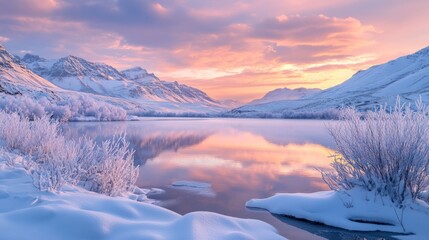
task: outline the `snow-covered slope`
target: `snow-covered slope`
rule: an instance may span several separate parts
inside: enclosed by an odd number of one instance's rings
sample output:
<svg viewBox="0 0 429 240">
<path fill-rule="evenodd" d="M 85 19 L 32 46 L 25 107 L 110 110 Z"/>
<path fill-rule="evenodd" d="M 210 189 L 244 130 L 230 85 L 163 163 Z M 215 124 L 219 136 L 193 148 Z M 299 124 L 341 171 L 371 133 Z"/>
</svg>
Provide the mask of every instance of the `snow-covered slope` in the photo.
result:
<svg viewBox="0 0 429 240">
<path fill-rule="evenodd" d="M 150 96 L 155 99 L 166 100 L 166 101 L 184 103 L 195 103 L 216 104 L 220 104 L 211 98 L 205 93 L 202 91 L 177 82 L 170 82 L 162 81 L 153 74 L 148 72 L 140 67 L 133 67 L 135 68 L 128 69 L 121 72 L 124 77 L 138 84 L 138 87 L 132 90 L 134 96 Z"/>
<path fill-rule="evenodd" d="M 117 70 L 107 65 L 91 63 L 83 59 L 74 56 L 70 56 L 56 60 L 48 60 L 35 55 L 26 54 L 22 59 L 22 60 L 32 71 L 56 85 L 64 89 L 93 93 L 98 93 L 104 95 L 109 95 L 109 93 L 123 87 L 123 78 Z"/>
<path fill-rule="evenodd" d="M 105 64 L 92 63 L 78 57 L 70 56 L 56 60 L 48 60 L 38 56 L 28 54 L 21 58 L 12 55 L 4 47 L 0 46 L 0 109 L 6 109 L 10 111 L 22 111 L 33 116 L 39 116 L 41 112 L 46 111 L 63 120 L 91 119 L 96 120 L 124 120 L 134 115 L 185 114 L 203 114 L 222 111 L 226 108 L 222 104 L 212 99 L 200 90 L 173 82 L 165 82 L 160 80 L 154 75 L 141 68 L 134 68 L 121 72 Z"/>
<path fill-rule="evenodd" d="M 36 73 L 56 85 L 64 89 L 92 93 L 109 96 L 141 101 L 151 101 L 173 103 L 187 103 L 198 104 L 221 109 L 222 107 L 220 103 L 211 98 L 205 93 L 199 90 L 177 82 L 170 82 L 162 81 L 153 74 L 139 67 L 135 67 L 121 72 L 108 65 L 100 63 L 93 63 L 81 58 L 73 56 L 69 56 L 58 60 L 48 60 L 35 55 L 27 54 L 21 59 L 26 65 Z"/>
<path fill-rule="evenodd" d="M 264 95 L 262 98 L 251 101 L 248 105 L 253 105 L 283 100 L 294 100 L 303 98 L 319 92 L 322 90 L 320 89 L 315 88 L 309 89 L 305 88 L 301 88 L 291 89 L 286 87 L 284 88 L 279 88 L 271 91 Z"/>
<path fill-rule="evenodd" d="M 58 89 L 55 85 L 44 79 L 35 74 L 30 70 L 18 59 L 14 56 L 10 54 L 7 50 L 0 45 L 0 89 L 4 90 L 5 84 L 9 86 L 12 84 L 29 87 L 35 88 L 48 89 Z"/>
<path fill-rule="evenodd" d="M 70 120 L 77 117 L 88 116 L 92 117 L 98 120 L 123 120 L 127 119 L 127 113 L 136 112 L 144 112 L 152 109 L 137 104 L 128 100 L 85 93 L 65 90 L 53 84 L 47 80 L 39 76 L 26 67 L 19 58 L 12 55 L 4 48 L 0 46 L 0 109 L 4 109 L 10 111 L 15 111 L 28 116 L 40 116 L 44 110 L 56 117 L 65 120 Z"/>
<path fill-rule="evenodd" d="M 427 104 L 429 103 L 429 46 L 415 53 L 401 57 L 383 64 L 374 66 L 366 70 L 359 71 L 346 81 L 341 84 L 312 95 L 296 100 L 284 100 L 254 105 L 247 105 L 233 110 L 235 114 L 250 113 L 265 113 L 300 112 L 311 112 L 337 108 L 352 105 L 362 111 L 372 109 L 376 106 L 385 103 L 393 105 L 398 95 L 405 101 L 414 101 L 421 96 L 423 101 Z"/>
</svg>

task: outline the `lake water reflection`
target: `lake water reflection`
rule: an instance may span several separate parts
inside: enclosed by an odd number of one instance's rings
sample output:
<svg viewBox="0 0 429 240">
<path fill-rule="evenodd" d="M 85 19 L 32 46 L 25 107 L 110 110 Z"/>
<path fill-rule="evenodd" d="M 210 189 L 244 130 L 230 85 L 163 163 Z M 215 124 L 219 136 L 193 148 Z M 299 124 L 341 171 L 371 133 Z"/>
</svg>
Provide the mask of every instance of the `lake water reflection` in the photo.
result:
<svg viewBox="0 0 429 240">
<path fill-rule="evenodd" d="M 291 239 L 365 239 L 389 239 L 382 234 L 374 235 L 362 233 L 358 234 L 272 215 L 266 212 L 246 209 L 244 204 L 248 199 L 268 197 L 278 192 L 311 192 L 329 189 L 320 178 L 320 174 L 315 168 L 327 169 L 331 160 L 327 157 L 333 153 L 334 145 L 325 126 L 334 122 L 314 120 L 216 119 L 147 118 L 142 121 L 134 122 L 74 123 L 64 124 L 64 132 L 71 138 L 87 135 L 100 140 L 110 138 L 114 135 L 125 133 L 135 152 L 135 163 L 141 165 L 138 186 L 145 188 L 154 187 L 165 189 L 166 193 L 152 196 L 165 207 L 182 214 L 194 211 L 210 211 L 243 218 L 254 218 L 270 223 L 283 235 Z M 176 180 L 191 180 L 211 183 L 214 194 L 209 195 L 186 191 L 170 186 Z"/>
</svg>

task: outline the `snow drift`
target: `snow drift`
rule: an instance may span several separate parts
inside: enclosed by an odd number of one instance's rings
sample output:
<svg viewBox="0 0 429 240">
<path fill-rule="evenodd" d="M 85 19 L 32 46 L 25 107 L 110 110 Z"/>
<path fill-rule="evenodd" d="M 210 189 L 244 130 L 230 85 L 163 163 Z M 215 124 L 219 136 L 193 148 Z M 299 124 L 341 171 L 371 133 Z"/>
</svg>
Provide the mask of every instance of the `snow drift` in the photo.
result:
<svg viewBox="0 0 429 240">
<path fill-rule="evenodd" d="M 399 236 L 400 239 L 427 239 L 429 232 L 427 225 L 429 221 L 429 205 L 422 201 L 411 202 L 407 202 L 408 207 L 404 208 L 399 208 L 393 204 L 388 197 L 381 197 L 362 189 L 356 188 L 346 191 L 327 191 L 307 194 L 301 193 L 280 193 L 265 199 L 252 199 L 246 203 L 246 207 L 265 209 L 272 213 L 283 215 L 353 231 L 383 231 L 387 232 L 413 234 Z"/>
<path fill-rule="evenodd" d="M 5 166 L 1 158 L 0 163 L 0 230 L 2 239 L 20 239 L 24 240 L 39 239 L 79 239 L 83 240 L 100 239 L 112 240 L 121 239 L 216 239 L 247 239 L 285 239 L 278 235 L 273 227 L 261 221 L 248 219 L 240 219 L 207 212 L 196 212 L 187 214 L 183 216 L 160 207 L 119 197 L 109 197 L 93 193 L 74 187 L 64 187 L 62 192 L 57 194 L 48 192 L 41 192 L 32 185 L 31 178 L 23 168 L 10 168 Z"/>
</svg>

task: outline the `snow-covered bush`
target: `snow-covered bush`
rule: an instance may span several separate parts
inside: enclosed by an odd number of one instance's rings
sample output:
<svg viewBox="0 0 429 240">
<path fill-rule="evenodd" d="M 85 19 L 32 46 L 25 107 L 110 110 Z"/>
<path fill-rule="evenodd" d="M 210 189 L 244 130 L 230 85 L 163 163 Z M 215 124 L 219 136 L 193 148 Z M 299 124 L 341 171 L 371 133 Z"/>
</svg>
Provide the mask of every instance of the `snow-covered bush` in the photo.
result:
<svg viewBox="0 0 429 240">
<path fill-rule="evenodd" d="M 103 101 L 97 101 L 90 97 L 83 95 L 78 96 L 74 96 L 67 99 L 67 105 L 69 105 L 72 112 L 74 116 L 91 116 L 96 118 L 97 120 L 108 121 L 127 120 L 127 112 L 125 109 Z"/>
<path fill-rule="evenodd" d="M 35 186 L 44 191 L 59 191 L 64 184 L 80 185 L 88 190 L 114 196 L 133 188 L 138 176 L 137 168 L 133 166 L 133 152 L 128 149 L 129 143 L 125 141 L 125 136 L 116 137 L 110 141 L 105 141 L 98 145 L 92 139 L 82 138 L 78 141 L 71 141 L 66 139 L 59 129 L 59 122 L 53 120 L 45 115 L 32 121 L 15 113 L 8 113 L 0 111 L 0 140 L 4 142 L 6 148 L 24 155 L 27 160 L 24 164 L 32 174 Z"/>
<path fill-rule="evenodd" d="M 401 205 L 405 200 L 418 198 L 421 193 L 429 188 L 429 111 L 420 101 L 416 103 L 414 110 L 408 105 L 401 105 L 399 101 L 394 109 L 383 107 L 376 111 L 368 111 L 364 115 L 351 108 L 342 109 L 339 122 L 330 126 L 329 130 L 335 141 L 338 149 L 332 164 L 335 172 L 322 172 L 323 180 L 334 190 L 345 190 L 357 187 L 363 188 L 369 191 L 373 191 L 383 196 L 389 196 L 394 203 Z"/>
<path fill-rule="evenodd" d="M 32 119 L 37 117 L 41 117 L 47 114 L 51 116 L 51 117 L 60 121 L 67 121 L 75 119 L 79 117 L 93 117 L 97 120 L 102 121 L 110 121 L 127 120 L 127 111 L 121 107 L 101 100 L 97 100 L 91 97 L 84 95 L 79 95 L 75 96 L 71 95 L 63 99 L 54 99 L 56 100 L 49 99 L 45 96 L 35 99 L 25 96 L 9 96 L 8 95 L 0 97 L 0 110 L 10 113 L 18 113 L 20 116 Z"/>
<path fill-rule="evenodd" d="M 117 195 L 124 191 L 132 190 L 137 179 L 138 173 L 137 169 L 133 165 L 133 156 L 134 152 L 129 150 L 129 143 L 125 141 L 125 136 L 120 137 L 116 137 L 112 140 L 104 141 L 100 146 L 95 146 L 93 142 L 87 139 L 81 143 L 82 148 L 84 153 L 79 160 L 80 166 L 85 169 L 85 173 L 81 178 L 81 184 L 88 190 L 112 196 Z"/>
<path fill-rule="evenodd" d="M 0 110 L 2 110 L 8 112 L 14 112 L 19 114 L 19 115 L 31 118 L 44 116 L 43 115 L 45 114 L 44 107 L 40 104 L 36 102 L 32 99 L 28 97 L 24 96 L 7 96 L 7 95 L 1 98 L 0 99 Z"/>
</svg>

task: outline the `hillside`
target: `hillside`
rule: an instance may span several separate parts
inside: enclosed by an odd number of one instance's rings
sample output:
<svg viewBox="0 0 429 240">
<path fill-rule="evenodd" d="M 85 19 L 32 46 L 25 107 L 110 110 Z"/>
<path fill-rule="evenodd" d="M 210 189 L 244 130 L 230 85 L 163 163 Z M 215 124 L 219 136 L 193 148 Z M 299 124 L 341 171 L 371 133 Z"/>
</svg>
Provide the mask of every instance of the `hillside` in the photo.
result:
<svg viewBox="0 0 429 240">
<path fill-rule="evenodd" d="M 412 102 L 421 97 L 424 103 L 429 104 L 429 46 L 417 52 L 404 56 L 380 65 L 373 66 L 366 70 L 359 71 L 346 81 L 336 86 L 329 88 L 318 93 L 295 100 L 284 100 L 276 101 L 254 105 L 247 105 L 234 109 L 231 113 L 238 114 L 285 113 L 310 112 L 320 112 L 345 106 L 353 106 L 362 111 L 369 110 L 380 104 L 386 104 L 393 105 L 399 95 L 404 102 Z"/>
<path fill-rule="evenodd" d="M 133 100 L 142 103 L 149 101 L 177 104 L 197 104 L 213 108 L 222 108 L 222 105 L 202 91 L 177 82 L 169 82 L 161 80 L 153 74 L 140 67 L 136 67 L 122 71 L 120 71 L 111 66 L 101 63 L 94 63 L 79 57 L 73 56 L 69 56 L 55 60 L 48 60 L 42 57 L 35 55 L 27 54 L 21 59 L 30 69 L 40 76 L 48 80 L 57 86 L 64 89 Z"/>
<path fill-rule="evenodd" d="M 318 93 L 322 90 L 321 89 L 311 88 L 313 89 L 301 88 L 291 89 L 286 87 L 284 88 L 279 88 L 271 91 L 264 95 L 262 98 L 253 100 L 247 104 L 250 105 L 254 105 L 271 102 L 285 100 L 295 100 L 310 96 L 310 95 Z"/>
</svg>

